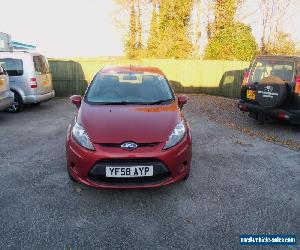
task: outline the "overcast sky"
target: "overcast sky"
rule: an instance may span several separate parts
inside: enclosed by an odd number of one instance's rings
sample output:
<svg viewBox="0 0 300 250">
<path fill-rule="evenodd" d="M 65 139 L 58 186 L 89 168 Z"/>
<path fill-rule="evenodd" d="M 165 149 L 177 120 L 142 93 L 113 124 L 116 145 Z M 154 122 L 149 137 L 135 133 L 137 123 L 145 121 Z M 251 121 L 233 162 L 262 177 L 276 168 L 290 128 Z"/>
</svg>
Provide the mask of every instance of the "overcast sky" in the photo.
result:
<svg viewBox="0 0 300 250">
<path fill-rule="evenodd" d="M 115 7 L 112 0 L 8 0 L 0 0 L 1 11 L 0 20 L 0 30 L 12 35 L 13 40 L 29 43 L 37 45 L 39 50 L 51 57 L 95 56 L 102 55 L 121 55 L 123 51 L 123 47 L 120 32 L 115 28 L 112 17 Z M 4 10 L 3 6 L 8 6 L 7 11 Z"/>
<path fill-rule="evenodd" d="M 12 34 L 13 40 L 37 45 L 39 50 L 50 57 L 103 56 L 114 56 L 123 54 L 123 44 L 121 31 L 116 28 L 113 16 L 116 12 L 117 7 L 112 0 L 8 0 L 0 0 L 1 11 L 0 20 L 0 31 Z M 292 33 L 294 38 L 300 41 L 300 33 L 299 29 L 300 24 L 299 5 L 289 9 L 283 26 L 286 31 Z M 251 24 L 255 37 L 259 39 L 261 31 L 259 16 L 247 18 L 245 21 Z M 246 10 L 257 9 L 254 0 L 247 6 L 245 6 Z M 4 6 L 8 6 L 6 10 Z"/>
</svg>

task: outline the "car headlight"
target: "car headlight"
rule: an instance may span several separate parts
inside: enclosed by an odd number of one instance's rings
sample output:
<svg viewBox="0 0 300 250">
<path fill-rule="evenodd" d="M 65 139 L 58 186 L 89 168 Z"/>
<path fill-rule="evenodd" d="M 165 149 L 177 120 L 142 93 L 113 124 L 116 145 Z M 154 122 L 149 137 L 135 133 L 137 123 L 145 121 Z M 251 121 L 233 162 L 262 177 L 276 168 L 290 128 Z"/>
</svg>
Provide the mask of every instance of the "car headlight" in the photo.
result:
<svg viewBox="0 0 300 250">
<path fill-rule="evenodd" d="M 186 133 L 186 128 L 183 121 L 179 122 L 181 123 L 178 123 L 170 135 L 167 142 L 166 143 L 163 149 L 167 149 L 172 147 L 178 144 L 184 137 Z"/>
<path fill-rule="evenodd" d="M 82 126 L 77 122 L 76 121 L 72 129 L 72 133 L 73 137 L 77 142 L 79 144 L 83 147 L 87 149 L 92 150 L 94 151 L 95 149 L 88 136 L 86 132 Z"/>
</svg>

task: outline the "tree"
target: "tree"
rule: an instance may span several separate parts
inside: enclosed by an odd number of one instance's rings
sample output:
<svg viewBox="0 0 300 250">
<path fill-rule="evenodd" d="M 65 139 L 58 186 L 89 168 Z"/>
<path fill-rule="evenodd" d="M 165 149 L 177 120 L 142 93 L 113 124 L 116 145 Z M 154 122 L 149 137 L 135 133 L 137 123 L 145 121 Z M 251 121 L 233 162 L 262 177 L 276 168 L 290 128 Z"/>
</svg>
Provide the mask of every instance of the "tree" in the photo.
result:
<svg viewBox="0 0 300 250">
<path fill-rule="evenodd" d="M 200 54 L 200 43 L 201 33 L 200 29 L 201 13 L 201 0 L 196 0 L 195 3 L 196 13 L 195 30 L 195 35 L 194 52 L 194 58 L 199 58 Z"/>
<path fill-rule="evenodd" d="M 158 55 L 159 37 L 159 23 L 157 11 L 157 0 L 152 0 L 152 16 L 150 26 L 149 38 L 148 39 L 146 51 L 146 55 L 149 57 L 155 57 Z"/>
<path fill-rule="evenodd" d="M 130 58 L 136 58 L 142 55 L 145 55 L 149 57 L 172 58 L 186 58 L 191 56 L 193 50 L 193 46 L 191 41 L 190 26 L 190 20 L 192 15 L 194 0 L 113 0 L 116 2 L 126 11 L 125 13 L 128 17 L 129 31 L 125 40 L 125 48 L 126 56 Z M 147 13 L 145 11 L 152 1 L 152 15 L 149 35 L 146 48 L 144 50 L 143 45 L 142 28 L 143 20 L 142 15 Z M 119 22 L 117 19 L 118 27 L 124 27 L 124 21 Z"/>
<path fill-rule="evenodd" d="M 269 49 L 267 48 L 268 44 L 271 44 L 271 39 L 278 34 L 281 21 L 285 14 L 287 9 L 294 1 L 295 0 L 260 0 L 260 10 L 263 18 L 262 19 L 262 28 L 261 47 L 260 49 L 262 54 L 266 54 Z"/>
<path fill-rule="evenodd" d="M 238 7 L 241 2 L 236 0 L 216 0 L 214 8 L 214 12 L 215 18 L 213 23 L 209 25 L 208 31 L 210 31 L 208 43 L 205 50 L 205 54 L 204 58 L 214 60 L 239 60 L 248 61 L 252 59 L 257 52 L 257 44 L 253 35 L 250 27 L 242 23 L 235 20 L 235 13 Z"/>
<path fill-rule="evenodd" d="M 280 54 L 285 55 L 295 55 L 297 52 L 296 43 L 291 37 L 291 35 L 286 33 L 282 31 L 278 31 L 274 37 L 266 44 L 265 49 L 265 54 L 278 55 Z"/>
<path fill-rule="evenodd" d="M 137 57 L 137 33 L 136 20 L 135 5 L 135 1 L 133 0 L 131 0 L 131 8 L 129 26 L 129 30 L 128 39 L 125 45 L 125 51 L 126 55 L 129 59 L 133 59 Z"/>
<path fill-rule="evenodd" d="M 215 0 L 215 2 L 213 6 L 214 14 L 214 22 L 211 24 L 209 37 L 211 37 L 215 36 L 222 30 L 233 23 L 234 21 L 235 14 L 237 9 L 237 0 Z"/>
<path fill-rule="evenodd" d="M 159 38 L 160 40 L 158 48 L 158 56 L 162 58 L 186 58 L 190 56 L 192 52 L 192 44 L 190 34 L 190 26 L 189 26 L 193 8 L 193 0 L 161 0 L 159 7 Z"/>
<path fill-rule="evenodd" d="M 143 49 L 143 39 L 142 34 L 143 30 L 142 23 L 142 12 L 145 12 L 145 9 L 143 9 L 150 0 L 114 0 L 121 8 L 116 12 L 115 17 L 116 26 L 125 33 L 124 44 L 125 53 L 128 58 L 133 59 L 141 56 Z"/>
<path fill-rule="evenodd" d="M 142 28 L 141 11 L 140 0 L 137 0 L 137 9 L 138 13 L 137 18 L 137 43 L 136 47 L 138 56 L 140 56 L 142 52 L 143 47 L 142 36 Z"/>
<path fill-rule="evenodd" d="M 216 0 L 215 7 L 215 31 L 218 32 L 221 30 L 225 29 L 227 25 L 234 22 L 234 19 L 237 8 L 237 1 L 235 0 Z"/>
<path fill-rule="evenodd" d="M 246 25 L 239 22 L 236 22 L 229 26 L 224 29 L 220 30 L 215 36 L 210 39 L 205 50 L 205 59 L 214 60 L 233 60 L 250 61 L 257 53 L 257 44 L 252 34 L 250 27 Z"/>
</svg>

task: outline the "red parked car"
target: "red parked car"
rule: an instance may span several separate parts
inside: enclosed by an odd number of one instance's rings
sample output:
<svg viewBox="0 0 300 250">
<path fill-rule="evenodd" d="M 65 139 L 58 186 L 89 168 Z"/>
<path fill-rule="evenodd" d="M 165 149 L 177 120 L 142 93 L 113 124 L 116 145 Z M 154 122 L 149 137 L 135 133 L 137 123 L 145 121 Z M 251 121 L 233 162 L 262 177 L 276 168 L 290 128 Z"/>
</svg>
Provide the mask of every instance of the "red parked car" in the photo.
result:
<svg viewBox="0 0 300 250">
<path fill-rule="evenodd" d="M 89 86 L 83 98 L 79 96 L 73 96 L 69 99 L 80 109 L 73 123 L 69 126 L 66 147 L 68 172 L 71 179 L 97 188 L 147 188 L 164 186 L 179 181 L 187 179 L 189 175 L 192 155 L 191 133 L 190 128 L 181 111 L 187 101 L 187 97 L 183 96 L 176 97 L 165 76 L 158 68 L 129 66 L 127 67 L 113 67 L 105 68 L 98 72 Z"/>
</svg>

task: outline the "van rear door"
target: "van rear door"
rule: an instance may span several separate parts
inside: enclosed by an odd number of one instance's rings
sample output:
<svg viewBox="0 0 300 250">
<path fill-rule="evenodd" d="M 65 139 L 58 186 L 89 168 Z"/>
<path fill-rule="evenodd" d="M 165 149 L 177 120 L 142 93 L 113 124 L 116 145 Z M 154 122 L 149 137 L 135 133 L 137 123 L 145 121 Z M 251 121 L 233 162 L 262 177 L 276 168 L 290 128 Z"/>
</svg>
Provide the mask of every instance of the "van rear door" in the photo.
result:
<svg viewBox="0 0 300 250">
<path fill-rule="evenodd" d="M 36 95 L 41 95 L 46 94 L 52 91 L 53 91 L 52 80 L 51 74 L 49 69 L 49 65 L 46 58 L 44 56 L 40 55 L 34 55 L 33 58 L 34 66 L 36 75 L 37 91 Z"/>
</svg>

